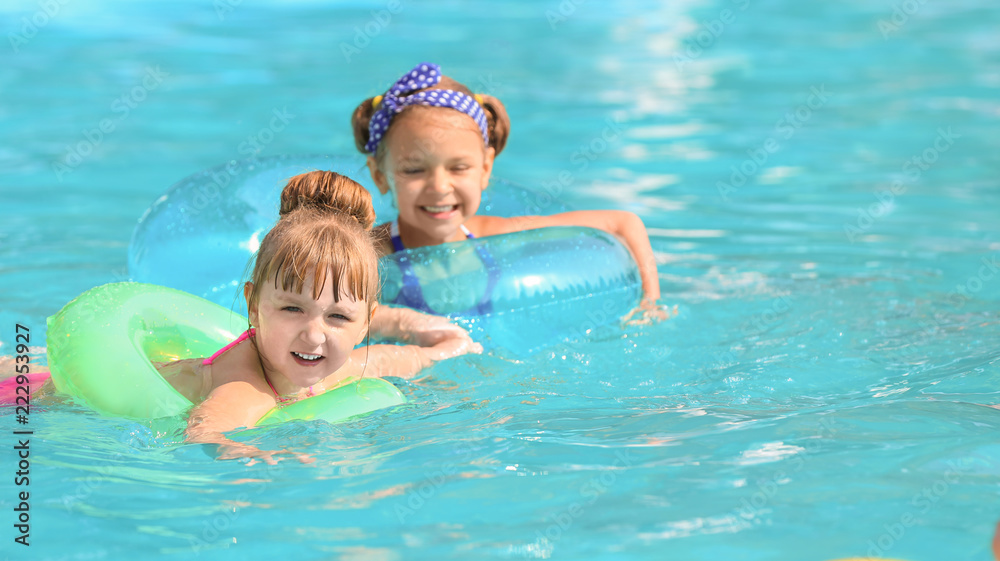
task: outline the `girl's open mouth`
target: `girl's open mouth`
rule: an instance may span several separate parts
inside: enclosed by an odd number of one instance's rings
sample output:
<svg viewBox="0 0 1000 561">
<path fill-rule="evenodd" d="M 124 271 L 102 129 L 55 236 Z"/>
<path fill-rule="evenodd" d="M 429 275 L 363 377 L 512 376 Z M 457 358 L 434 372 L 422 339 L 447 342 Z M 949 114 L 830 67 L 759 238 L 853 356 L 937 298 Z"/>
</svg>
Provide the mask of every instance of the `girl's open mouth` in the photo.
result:
<svg viewBox="0 0 1000 561">
<path fill-rule="evenodd" d="M 419 207 L 423 210 L 435 218 L 445 217 L 458 210 L 459 205 L 425 206 Z"/>
<path fill-rule="evenodd" d="M 294 352 L 290 352 L 296 362 L 302 365 L 314 365 L 321 361 L 324 357 L 321 355 L 317 355 Z"/>
</svg>

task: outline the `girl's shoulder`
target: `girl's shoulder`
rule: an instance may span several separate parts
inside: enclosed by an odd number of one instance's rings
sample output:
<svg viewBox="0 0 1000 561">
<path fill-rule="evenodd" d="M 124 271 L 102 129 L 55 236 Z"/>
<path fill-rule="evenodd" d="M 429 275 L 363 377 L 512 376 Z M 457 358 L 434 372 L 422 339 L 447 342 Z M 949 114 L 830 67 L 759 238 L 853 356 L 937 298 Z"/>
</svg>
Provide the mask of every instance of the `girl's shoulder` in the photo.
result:
<svg viewBox="0 0 1000 561">
<path fill-rule="evenodd" d="M 203 405 L 211 404 L 208 411 L 213 415 L 235 416 L 241 419 L 239 426 L 249 426 L 277 404 L 263 376 L 259 357 L 251 342 L 247 339 L 216 358 L 211 364 L 203 366 L 206 377 L 207 391 L 202 401 Z"/>
<path fill-rule="evenodd" d="M 483 237 L 504 234 L 519 231 L 529 227 L 521 223 L 531 217 L 514 217 L 508 218 L 493 216 L 475 215 L 466 222 L 466 226 L 476 237 Z"/>
<path fill-rule="evenodd" d="M 477 214 L 465 222 L 465 227 L 477 237 L 482 238 L 489 236 L 495 236 L 499 234 L 504 234 L 517 231 L 516 222 L 517 218 L 502 218 L 498 216 L 485 216 Z"/>
<path fill-rule="evenodd" d="M 201 358 L 194 358 L 165 363 L 159 363 L 155 365 L 161 376 L 176 390 L 189 400 L 196 404 L 205 398 L 211 390 L 211 382 L 210 367 L 204 366 Z"/>
<path fill-rule="evenodd" d="M 221 386 L 235 382 L 245 382 L 261 392 L 268 395 L 269 389 L 263 379 L 261 368 L 260 359 L 249 338 L 215 358 L 210 365 L 203 366 L 209 385 L 208 393 Z"/>
</svg>

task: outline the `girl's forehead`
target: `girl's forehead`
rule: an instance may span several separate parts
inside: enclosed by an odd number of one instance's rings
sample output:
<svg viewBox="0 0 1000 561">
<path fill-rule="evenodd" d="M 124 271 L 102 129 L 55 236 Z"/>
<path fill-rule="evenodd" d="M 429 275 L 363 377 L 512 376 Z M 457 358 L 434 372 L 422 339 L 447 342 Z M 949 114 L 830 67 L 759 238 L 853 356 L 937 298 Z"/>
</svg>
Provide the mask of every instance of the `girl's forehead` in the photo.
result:
<svg viewBox="0 0 1000 561">
<path fill-rule="evenodd" d="M 435 127 L 447 129 L 454 129 L 469 130 L 481 136 L 480 130 L 473 119 L 466 114 L 451 108 L 443 107 L 436 107 L 415 105 L 408 107 L 395 117 L 389 128 L 390 133 L 398 124 L 408 128 L 417 127 Z"/>
<path fill-rule="evenodd" d="M 424 108 L 436 110 L 445 114 L 442 118 L 415 114 L 411 117 L 400 118 L 391 125 L 384 142 L 392 160 L 400 161 L 414 159 L 421 160 L 429 156 L 444 157 L 466 156 L 473 157 L 482 157 L 485 149 L 479 129 L 469 117 L 454 110 L 445 108 Z M 450 113 L 456 115 L 457 119 L 447 116 Z"/>
<path fill-rule="evenodd" d="M 339 303 L 356 304 L 360 305 L 364 303 L 363 299 L 354 294 L 351 290 L 351 283 L 346 271 L 339 280 L 339 297 L 335 299 L 330 296 L 333 294 L 334 274 L 332 270 L 327 271 L 322 289 L 317 299 L 313 299 L 314 289 L 315 270 L 308 270 L 302 280 L 301 291 L 296 291 L 294 287 L 283 288 L 280 281 L 281 271 L 263 287 L 264 294 L 273 298 L 301 301 L 306 300 L 323 303 L 327 300 L 334 300 Z"/>
</svg>

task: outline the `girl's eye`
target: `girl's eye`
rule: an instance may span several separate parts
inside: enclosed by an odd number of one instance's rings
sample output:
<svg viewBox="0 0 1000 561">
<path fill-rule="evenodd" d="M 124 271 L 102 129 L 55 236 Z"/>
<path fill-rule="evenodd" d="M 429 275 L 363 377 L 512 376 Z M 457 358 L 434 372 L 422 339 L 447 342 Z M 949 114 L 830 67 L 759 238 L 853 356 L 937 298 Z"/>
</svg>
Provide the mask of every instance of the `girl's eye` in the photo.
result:
<svg viewBox="0 0 1000 561">
<path fill-rule="evenodd" d="M 342 314 L 331 314 L 329 317 L 332 319 L 334 319 L 346 321 L 350 321 L 350 318 Z"/>
<path fill-rule="evenodd" d="M 453 167 L 452 170 L 455 172 L 462 172 L 470 170 L 470 166 L 464 164 L 460 164 Z"/>
<path fill-rule="evenodd" d="M 301 308 L 294 306 L 287 306 L 282 308 L 282 311 L 294 312 L 298 312 L 301 311 Z"/>
<path fill-rule="evenodd" d="M 403 170 L 402 168 L 402 173 L 406 175 L 413 175 L 417 174 L 422 173 L 423 170 L 420 168 L 404 168 Z"/>
</svg>

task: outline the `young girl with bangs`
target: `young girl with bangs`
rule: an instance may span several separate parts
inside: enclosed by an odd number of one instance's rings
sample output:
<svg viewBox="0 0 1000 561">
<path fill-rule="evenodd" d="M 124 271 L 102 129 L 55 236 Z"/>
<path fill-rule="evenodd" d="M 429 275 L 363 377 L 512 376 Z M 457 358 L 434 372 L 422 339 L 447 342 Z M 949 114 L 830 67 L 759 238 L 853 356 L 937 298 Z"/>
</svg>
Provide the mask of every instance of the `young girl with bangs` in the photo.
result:
<svg viewBox="0 0 1000 561">
<path fill-rule="evenodd" d="M 267 451 L 231 440 L 223 433 L 255 424 L 274 407 L 325 392 L 355 378 L 392 376 L 408 378 L 434 362 L 483 349 L 462 329 L 443 319 L 404 309 L 381 308 L 376 304 L 379 285 L 378 260 L 372 229 L 375 218 L 370 193 L 358 183 L 334 172 L 316 171 L 293 177 L 282 192 L 279 221 L 260 243 L 251 279 L 244 287 L 250 325 L 241 336 L 208 358 L 189 359 L 155 365 L 163 378 L 196 406 L 190 411 L 185 437 L 191 442 L 218 444 L 220 459 L 258 458 L 273 464 L 279 451 Z M 376 329 L 381 336 L 414 341 L 416 345 L 370 345 L 354 348 Z M 32 397 L 51 394 L 54 389 L 48 372 L 35 372 L 32 384 L 43 385 Z M 13 370 L 13 358 L 2 357 L 0 365 L 4 375 Z"/>
<path fill-rule="evenodd" d="M 316 395 L 340 385 L 349 378 L 393 376 L 407 378 L 436 361 L 482 350 L 466 336 L 429 337 L 434 341 L 421 345 L 373 345 L 354 348 L 367 338 L 378 306 L 378 257 L 372 234 L 374 215 L 370 194 L 358 183 L 332 172 L 318 171 L 294 177 L 282 195 L 281 218 L 261 242 L 251 279 L 244 287 L 249 323 L 247 331 L 209 358 L 178 361 L 161 366 L 160 373 L 181 393 L 197 405 L 190 412 L 186 434 L 189 441 L 221 445 L 219 458 L 257 457 L 273 463 L 275 451 L 265 451 L 230 440 L 224 433 L 237 428 L 252 426 L 274 406 Z"/>
<path fill-rule="evenodd" d="M 382 256 L 406 249 L 551 226 L 583 226 L 601 229 L 618 237 L 630 251 L 639 268 L 644 296 L 639 307 L 646 319 L 663 319 L 667 314 L 655 304 L 661 295 L 655 259 L 644 225 L 638 216 L 628 211 L 608 210 L 567 212 L 549 216 L 524 216 L 509 218 L 477 215 L 482 193 L 487 188 L 496 155 L 504 148 L 511 127 L 503 104 L 493 96 L 474 94 L 467 87 L 442 74 L 436 64 L 421 63 L 405 74 L 383 95 L 364 100 L 353 112 L 352 125 L 357 149 L 368 156 L 368 166 L 374 182 L 383 194 L 392 192 L 399 212 L 398 220 L 377 226 L 378 250 Z M 428 308 L 423 301 L 399 302 L 422 310 Z"/>
</svg>

